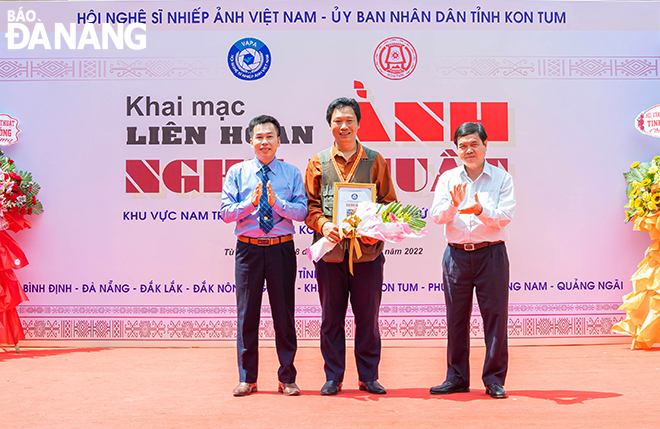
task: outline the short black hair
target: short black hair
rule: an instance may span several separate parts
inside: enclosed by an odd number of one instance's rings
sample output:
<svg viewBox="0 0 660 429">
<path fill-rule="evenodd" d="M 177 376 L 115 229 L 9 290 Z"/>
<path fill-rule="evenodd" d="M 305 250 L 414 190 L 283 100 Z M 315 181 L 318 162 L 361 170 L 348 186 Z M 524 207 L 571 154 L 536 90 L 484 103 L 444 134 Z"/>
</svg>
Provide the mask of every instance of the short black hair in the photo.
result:
<svg viewBox="0 0 660 429">
<path fill-rule="evenodd" d="M 280 124 L 278 120 L 272 116 L 268 115 L 261 115 L 252 119 L 249 123 L 248 127 L 250 138 L 254 137 L 253 136 L 253 130 L 255 126 L 267 123 L 273 124 L 277 132 L 277 136 L 280 137 Z"/>
<path fill-rule="evenodd" d="M 481 123 L 477 122 L 465 122 L 457 128 L 454 134 L 453 140 L 456 146 L 459 138 L 463 137 L 468 135 L 477 133 L 482 141 L 485 142 L 488 138 L 484 127 Z"/>
<path fill-rule="evenodd" d="M 326 115 L 326 119 L 329 125 L 331 125 L 332 116 L 336 108 L 337 109 L 341 109 L 345 107 L 351 107 L 353 110 L 356 116 L 358 124 L 359 125 L 361 118 L 361 113 L 360 108 L 358 103 L 355 99 L 343 97 L 341 97 L 332 101 L 329 105 L 327 109 Z"/>
</svg>

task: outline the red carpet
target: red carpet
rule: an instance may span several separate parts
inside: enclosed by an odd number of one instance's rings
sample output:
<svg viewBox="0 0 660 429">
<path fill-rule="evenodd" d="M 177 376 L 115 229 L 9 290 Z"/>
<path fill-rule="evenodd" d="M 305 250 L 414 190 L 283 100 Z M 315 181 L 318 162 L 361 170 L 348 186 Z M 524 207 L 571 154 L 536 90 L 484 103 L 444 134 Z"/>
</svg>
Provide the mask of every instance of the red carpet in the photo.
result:
<svg viewBox="0 0 660 429">
<path fill-rule="evenodd" d="M 3 428 L 293 428 L 517 428 L 659 428 L 657 412 L 660 408 L 660 346 L 647 351 L 631 351 L 624 343 L 614 345 L 510 347 L 510 367 L 506 387 L 510 397 L 504 400 L 494 400 L 485 395 L 480 379 L 484 347 L 472 347 L 472 392 L 445 396 L 430 396 L 428 389 L 444 380 L 445 348 L 383 348 L 380 381 L 389 390 L 385 396 L 370 395 L 357 390 L 357 378 L 351 349 L 343 392 L 335 397 L 321 397 L 318 392 L 324 381 L 321 356 L 318 348 L 300 348 L 297 357 L 298 383 L 302 390 L 301 397 L 285 397 L 277 393 L 276 358 L 274 348 L 261 348 L 259 393 L 243 398 L 233 398 L 231 392 L 237 381 L 235 350 L 230 348 L 158 349 L 23 349 L 19 355 L 11 348 L 0 348 L 0 423 Z"/>
</svg>

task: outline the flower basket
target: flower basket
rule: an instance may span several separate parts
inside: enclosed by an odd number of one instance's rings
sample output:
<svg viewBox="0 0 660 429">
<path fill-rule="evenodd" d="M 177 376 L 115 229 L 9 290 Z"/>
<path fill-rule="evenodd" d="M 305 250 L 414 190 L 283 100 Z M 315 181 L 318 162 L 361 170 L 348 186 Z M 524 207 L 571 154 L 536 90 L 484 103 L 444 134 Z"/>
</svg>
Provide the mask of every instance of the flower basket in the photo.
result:
<svg viewBox="0 0 660 429">
<path fill-rule="evenodd" d="M 631 349 L 650 349 L 654 343 L 660 342 L 660 214 L 657 209 L 660 204 L 660 156 L 656 156 L 650 163 L 632 163 L 630 171 L 624 175 L 629 184 L 627 190 L 629 201 L 626 207 L 626 222 L 634 221 L 634 230 L 644 231 L 648 232 L 652 242 L 645 253 L 645 257 L 640 263 L 637 270 L 631 278 L 633 285 L 633 291 L 623 297 L 623 303 L 618 309 L 626 311 L 626 318 L 613 326 L 612 331 L 632 336 Z"/>
</svg>

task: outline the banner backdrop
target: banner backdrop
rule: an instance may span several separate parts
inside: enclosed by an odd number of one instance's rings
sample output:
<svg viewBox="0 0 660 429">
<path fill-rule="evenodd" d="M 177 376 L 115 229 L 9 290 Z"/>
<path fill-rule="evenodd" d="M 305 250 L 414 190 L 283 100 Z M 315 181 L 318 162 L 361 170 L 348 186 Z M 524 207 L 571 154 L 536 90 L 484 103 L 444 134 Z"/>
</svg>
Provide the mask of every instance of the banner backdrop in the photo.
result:
<svg viewBox="0 0 660 429">
<path fill-rule="evenodd" d="M 390 164 L 399 200 L 429 209 L 438 175 L 459 163 L 450 135 L 463 121 L 482 121 L 489 135 L 488 162 L 508 170 L 514 177 L 518 206 L 507 245 L 511 262 L 509 338 L 540 342 L 584 342 L 615 338 L 610 327 L 624 317 L 619 305 L 632 286 L 630 280 L 649 240 L 624 223 L 625 183 L 622 174 L 634 160 L 648 160 L 658 153 L 659 141 L 634 129 L 638 114 L 658 104 L 660 5 L 656 3 L 490 1 L 487 7 L 455 1 L 257 1 L 0 3 L 0 111 L 20 121 L 19 142 L 2 149 L 41 184 L 45 214 L 30 219 L 34 228 L 16 235 L 31 263 L 17 273 L 30 299 L 18 308 L 30 344 L 131 344 L 232 345 L 236 331 L 233 224 L 225 224 L 218 215 L 223 178 L 232 164 L 252 157 L 246 126 L 258 114 L 273 114 L 283 124 L 279 157 L 305 170 L 308 159 L 333 143 L 324 112 L 329 102 L 339 96 L 355 97 L 363 108 L 359 136 L 364 144 L 381 152 Z M 440 260 L 446 244 L 442 228 L 428 219 L 427 237 L 387 246 L 380 328 L 385 344 L 445 344 L 446 325 Z M 298 338 L 318 341 L 320 312 L 314 266 L 306 256 L 312 231 L 298 223 L 294 242 L 299 253 L 296 299 Z M 261 338 L 274 339 L 267 298 L 264 294 Z M 476 304 L 471 331 L 475 338 L 484 336 Z M 345 328 L 352 339 L 351 318 Z"/>
</svg>

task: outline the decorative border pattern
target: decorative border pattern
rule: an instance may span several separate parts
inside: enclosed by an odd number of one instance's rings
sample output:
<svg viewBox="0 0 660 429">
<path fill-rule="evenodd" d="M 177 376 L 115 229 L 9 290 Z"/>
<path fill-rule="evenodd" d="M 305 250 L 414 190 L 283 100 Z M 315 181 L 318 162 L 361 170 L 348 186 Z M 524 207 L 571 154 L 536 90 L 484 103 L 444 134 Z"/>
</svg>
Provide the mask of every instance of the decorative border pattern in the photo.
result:
<svg viewBox="0 0 660 429">
<path fill-rule="evenodd" d="M 93 316 L 100 315 L 116 315 L 125 316 L 136 315 L 224 315 L 236 317 L 236 305 L 200 306 L 135 306 L 113 305 L 102 306 L 96 305 L 83 306 L 75 305 L 70 306 L 56 305 L 28 305 L 22 304 L 17 309 L 22 318 L 32 315 L 68 315 L 72 314 Z M 620 303 L 616 302 L 606 302 L 590 303 L 509 303 L 509 314 L 560 313 L 575 313 L 580 314 L 598 312 L 616 311 L 621 314 L 618 310 Z M 429 314 L 433 315 L 446 314 L 446 304 L 385 304 L 380 306 L 380 316 L 390 315 Z M 320 305 L 304 305 L 295 307 L 295 313 L 299 316 L 318 316 L 322 313 Z M 264 317 L 271 314 L 270 305 L 263 305 L 261 312 Z M 473 304 L 473 314 L 479 314 L 479 308 L 477 304 Z M 352 315 L 352 310 L 349 305 L 347 313 Z"/>
<path fill-rule="evenodd" d="M 660 79 L 660 57 L 523 57 L 475 57 L 473 58 L 447 58 L 442 60 L 440 66 L 436 67 L 436 71 L 441 73 L 443 77 L 498 78 L 516 78 L 585 79 Z"/>
<path fill-rule="evenodd" d="M 179 307 L 157 306 L 18 306 L 27 340 L 109 340 L 234 341 L 236 337 L 236 306 L 221 306 Z M 611 326 L 625 318 L 625 314 L 617 310 L 620 303 L 532 303 L 532 304 L 510 304 L 508 328 L 510 338 L 551 338 L 612 337 Z M 380 308 L 380 329 L 382 340 L 431 339 L 447 339 L 446 309 L 444 304 L 430 305 L 385 305 Z M 320 334 L 320 306 L 298 306 L 296 310 L 296 329 L 299 340 L 318 339 Z M 260 339 L 274 339 L 275 334 L 269 306 L 263 306 L 260 327 Z M 471 334 L 473 338 L 484 338 L 483 323 L 475 304 L 470 324 Z M 354 339 L 354 322 L 350 310 L 345 325 L 347 339 Z"/>
<path fill-rule="evenodd" d="M 24 58 L 18 59 L 0 58 L 0 81 L 107 80 L 140 80 L 207 79 L 212 77 L 226 66 L 221 65 L 219 58 L 202 57 L 190 58 L 145 57 L 141 58 L 81 58 L 55 59 L 51 58 L 31 59 Z M 660 57 L 450 57 L 441 60 L 435 71 L 448 78 L 500 78 L 587 79 L 660 79 Z"/>
<path fill-rule="evenodd" d="M 133 59 L 121 58 L 92 58 L 70 59 L 0 59 L 0 81 L 32 81 L 75 80 L 79 81 L 94 80 L 129 80 L 195 78 L 206 78 L 211 70 L 218 67 L 218 60 L 214 58 L 137 58 Z"/>
</svg>

